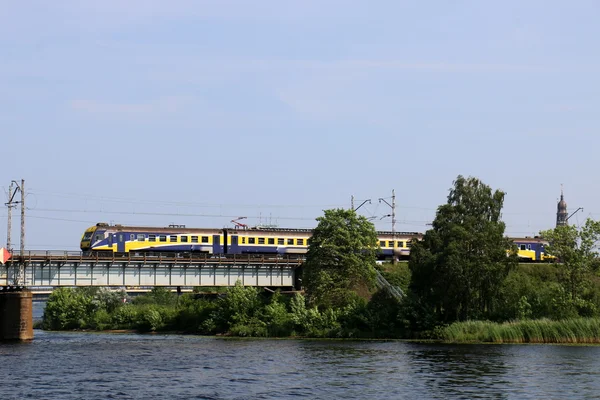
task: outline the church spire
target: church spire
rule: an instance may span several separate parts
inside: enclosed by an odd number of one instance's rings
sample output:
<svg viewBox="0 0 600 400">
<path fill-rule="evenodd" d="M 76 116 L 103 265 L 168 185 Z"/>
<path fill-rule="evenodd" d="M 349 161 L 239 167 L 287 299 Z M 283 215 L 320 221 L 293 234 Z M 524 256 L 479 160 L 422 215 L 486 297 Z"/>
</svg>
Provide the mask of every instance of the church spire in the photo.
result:
<svg viewBox="0 0 600 400">
<path fill-rule="evenodd" d="M 561 196 L 557 206 L 557 213 L 556 226 L 564 226 L 568 225 L 568 221 L 567 220 L 568 216 L 567 205 L 566 201 L 564 199 L 564 193 L 562 183 L 561 186 Z"/>
</svg>

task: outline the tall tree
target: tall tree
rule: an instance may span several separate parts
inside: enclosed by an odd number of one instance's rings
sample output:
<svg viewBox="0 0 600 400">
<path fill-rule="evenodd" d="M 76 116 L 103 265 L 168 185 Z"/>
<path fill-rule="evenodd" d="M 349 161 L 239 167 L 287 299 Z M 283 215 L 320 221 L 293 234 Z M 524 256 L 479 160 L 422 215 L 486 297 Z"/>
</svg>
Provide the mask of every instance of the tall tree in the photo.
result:
<svg viewBox="0 0 600 400">
<path fill-rule="evenodd" d="M 450 191 L 446 204 L 439 206 L 431 229 L 426 232 L 422 241 L 413 243 L 409 267 L 412 273 L 410 287 L 416 298 L 417 307 L 431 319 L 438 322 L 447 322 L 487 317 L 492 313 L 500 286 L 510 271 L 517 263 L 516 246 L 504 235 L 505 225 L 501 220 L 501 214 L 505 193 L 499 190 L 494 191 L 478 179 L 472 177 L 466 178 L 459 175 Z"/>
<path fill-rule="evenodd" d="M 318 224 L 314 230 L 309 242 L 307 257 L 303 267 L 303 285 L 306 290 L 309 303 L 323 307 L 332 306 L 336 307 L 343 306 L 352 296 L 352 291 L 371 288 L 375 279 L 376 256 L 379 249 L 376 231 L 372 223 L 362 216 L 358 216 L 353 210 L 338 209 L 324 210 L 324 216 L 317 218 Z"/>
<path fill-rule="evenodd" d="M 541 232 L 541 236 L 549 241 L 549 245 L 545 249 L 547 253 L 555 257 L 555 260 L 561 264 L 560 269 L 562 276 L 563 286 L 572 301 L 580 299 L 588 284 L 589 273 L 597 269 L 600 259 L 598 253 L 598 243 L 600 240 L 600 222 L 588 218 L 581 229 L 574 226 L 559 226 L 554 229 Z"/>
</svg>

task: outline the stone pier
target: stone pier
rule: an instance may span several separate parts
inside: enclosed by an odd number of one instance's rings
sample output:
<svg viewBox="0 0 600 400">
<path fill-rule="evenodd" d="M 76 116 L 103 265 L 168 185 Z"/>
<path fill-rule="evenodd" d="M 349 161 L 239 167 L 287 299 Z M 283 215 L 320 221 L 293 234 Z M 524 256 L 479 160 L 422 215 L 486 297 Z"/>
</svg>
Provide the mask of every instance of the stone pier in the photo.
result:
<svg viewBox="0 0 600 400">
<path fill-rule="evenodd" d="M 29 290 L 9 287 L 0 287 L 0 341 L 28 341 L 33 339 L 32 294 Z"/>
</svg>

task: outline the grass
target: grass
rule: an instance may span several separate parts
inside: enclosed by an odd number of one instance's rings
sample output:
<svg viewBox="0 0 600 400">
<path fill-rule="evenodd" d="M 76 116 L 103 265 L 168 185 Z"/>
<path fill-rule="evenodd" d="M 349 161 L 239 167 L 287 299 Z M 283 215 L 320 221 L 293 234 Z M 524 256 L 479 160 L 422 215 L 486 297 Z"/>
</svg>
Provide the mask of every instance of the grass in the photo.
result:
<svg viewBox="0 0 600 400">
<path fill-rule="evenodd" d="M 600 318 L 578 318 L 556 321 L 546 319 L 532 320 L 524 320 L 501 323 L 495 323 L 487 321 L 470 321 L 454 323 L 440 330 L 440 339 L 449 342 L 477 342 L 500 343 L 567 343 L 590 344 L 600 344 Z"/>
</svg>

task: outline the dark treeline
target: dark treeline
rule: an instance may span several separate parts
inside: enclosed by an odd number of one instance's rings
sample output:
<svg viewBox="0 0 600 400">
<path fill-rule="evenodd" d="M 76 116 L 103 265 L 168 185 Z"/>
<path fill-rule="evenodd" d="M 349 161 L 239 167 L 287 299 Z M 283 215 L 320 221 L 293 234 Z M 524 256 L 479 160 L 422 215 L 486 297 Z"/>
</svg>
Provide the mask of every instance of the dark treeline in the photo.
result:
<svg viewBox="0 0 600 400">
<path fill-rule="evenodd" d="M 178 295 L 158 287 L 149 293 L 128 300 L 123 293 L 96 288 L 58 289 L 50 296 L 44 315 L 43 328 L 53 330 L 78 329 L 104 330 L 111 329 L 131 329 L 141 331 L 172 331 L 211 335 L 222 334 L 237 336 L 379 338 L 404 338 L 509 342 L 600 342 L 600 286 L 598 253 L 595 246 L 600 238 L 600 223 L 588 219 L 583 227 L 563 226 L 541 233 L 550 243 L 546 250 L 554 257 L 549 264 L 519 264 L 515 246 L 505 237 L 505 224 L 500 220 L 505 193 L 491 188 L 476 179 L 459 176 L 449 194 L 447 203 L 439 207 L 431 229 L 426 232 L 422 241 L 412 243 L 411 260 L 407 263 L 376 265 L 378 242 L 374 225 L 351 210 L 326 210 L 311 237 L 306 260 L 300 272 L 304 291 L 290 296 L 269 292 L 259 288 L 237 286 L 223 289 L 219 296 L 207 297 L 199 293 Z M 405 295 L 400 299 L 376 285 L 376 269 L 393 285 L 402 289 Z"/>
</svg>

